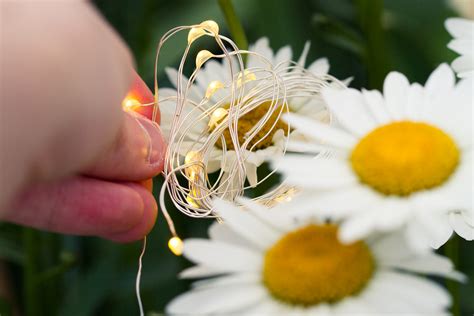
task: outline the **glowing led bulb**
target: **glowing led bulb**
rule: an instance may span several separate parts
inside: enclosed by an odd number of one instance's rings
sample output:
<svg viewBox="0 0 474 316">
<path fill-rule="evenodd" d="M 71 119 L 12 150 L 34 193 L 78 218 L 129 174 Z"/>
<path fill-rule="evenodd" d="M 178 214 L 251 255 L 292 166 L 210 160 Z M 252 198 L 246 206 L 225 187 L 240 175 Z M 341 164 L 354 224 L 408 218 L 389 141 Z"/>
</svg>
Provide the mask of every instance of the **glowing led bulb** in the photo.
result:
<svg viewBox="0 0 474 316">
<path fill-rule="evenodd" d="M 199 206 L 191 193 L 190 192 L 186 198 L 186 200 L 192 207 L 199 208 Z"/>
<path fill-rule="evenodd" d="M 201 27 L 194 27 L 193 29 L 192 27 L 188 34 L 188 44 L 190 44 L 196 40 L 198 38 L 206 34 L 203 28 Z"/>
<path fill-rule="evenodd" d="M 122 102 L 122 108 L 125 110 L 132 110 L 133 108 L 141 106 L 141 104 L 139 101 L 132 97 L 126 96 Z"/>
<path fill-rule="evenodd" d="M 178 256 L 182 255 L 183 251 L 184 245 L 182 241 L 179 237 L 175 236 L 170 239 L 169 238 L 168 245 L 169 249 L 177 256 Z"/>
<path fill-rule="evenodd" d="M 224 85 L 222 82 L 215 80 L 217 81 L 212 81 L 208 86 L 206 90 L 205 97 L 207 99 L 209 99 L 215 92 L 224 87 Z"/>
<path fill-rule="evenodd" d="M 200 26 L 209 32 L 215 34 L 213 35 L 217 35 L 219 32 L 219 27 L 217 23 L 215 21 L 211 20 L 207 20 L 200 23 Z"/>
<path fill-rule="evenodd" d="M 202 166 L 198 164 L 193 165 L 185 168 L 185 172 L 186 174 L 190 179 L 190 180 L 194 181 L 197 179 L 197 175 L 202 171 Z M 186 154 L 184 162 L 186 164 L 190 164 L 203 161 L 202 160 L 202 155 L 200 152 L 196 151 L 190 151 Z"/>
<path fill-rule="evenodd" d="M 219 123 L 221 120 L 227 116 L 228 112 L 226 109 L 222 108 L 217 108 L 212 114 L 210 119 L 208 125 L 211 130 L 215 128 Z"/>
<path fill-rule="evenodd" d="M 243 76 L 241 71 L 237 78 L 237 86 L 239 87 L 248 82 L 256 80 L 256 78 L 255 74 L 246 69 L 243 72 Z"/>
<path fill-rule="evenodd" d="M 196 59 L 196 68 L 200 68 L 205 62 L 214 56 L 210 51 L 206 50 L 202 50 L 197 54 Z"/>
</svg>

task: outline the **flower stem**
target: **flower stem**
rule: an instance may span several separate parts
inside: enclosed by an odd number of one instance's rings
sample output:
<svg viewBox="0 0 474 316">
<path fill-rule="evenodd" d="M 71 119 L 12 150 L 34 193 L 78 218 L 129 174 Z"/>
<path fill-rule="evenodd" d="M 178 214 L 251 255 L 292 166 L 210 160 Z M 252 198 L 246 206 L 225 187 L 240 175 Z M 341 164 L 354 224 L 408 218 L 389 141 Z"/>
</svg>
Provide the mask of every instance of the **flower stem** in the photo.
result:
<svg viewBox="0 0 474 316">
<path fill-rule="evenodd" d="M 236 13 L 233 5 L 231 0 L 218 0 L 219 5 L 223 13 L 227 23 L 230 33 L 232 37 L 239 49 L 246 50 L 248 49 L 248 42 L 242 25 Z"/>
<path fill-rule="evenodd" d="M 23 279 L 23 302 L 26 316 L 35 316 L 40 315 L 40 306 L 39 302 L 37 282 L 36 283 L 38 249 L 36 232 L 32 229 L 28 228 L 23 228 L 23 246 L 25 257 Z"/>
<path fill-rule="evenodd" d="M 453 302 L 451 311 L 453 316 L 460 316 L 460 301 L 459 282 L 452 280 L 447 280 L 446 285 L 451 295 Z M 459 238 L 456 234 L 445 244 L 445 255 L 449 257 L 456 268 L 458 267 L 459 259 Z"/>
<path fill-rule="evenodd" d="M 365 47 L 366 45 L 364 60 L 367 68 L 368 76 L 368 84 L 370 88 L 375 88 L 380 89 L 382 86 L 384 78 L 388 72 L 388 58 L 384 38 L 384 31 L 382 25 L 382 20 L 384 1 L 382 0 L 356 0 L 355 2 L 359 17 L 359 23 L 365 38 Z"/>
</svg>

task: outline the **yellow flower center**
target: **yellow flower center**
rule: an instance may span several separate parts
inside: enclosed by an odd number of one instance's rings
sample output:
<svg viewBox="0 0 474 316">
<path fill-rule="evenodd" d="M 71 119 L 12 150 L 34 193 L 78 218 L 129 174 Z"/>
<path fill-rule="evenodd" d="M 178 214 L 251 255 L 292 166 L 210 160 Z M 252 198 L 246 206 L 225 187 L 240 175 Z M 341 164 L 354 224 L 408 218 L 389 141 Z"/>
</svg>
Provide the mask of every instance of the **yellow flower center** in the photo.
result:
<svg viewBox="0 0 474 316">
<path fill-rule="evenodd" d="M 383 194 L 405 196 L 420 190 L 436 187 L 448 179 L 458 165 L 460 153 L 457 146 L 451 137 L 438 128 L 427 124 L 407 121 L 399 121 L 382 126 L 374 130 L 361 139 L 352 152 L 350 159 L 353 168 L 361 181 Z"/>
<path fill-rule="evenodd" d="M 288 129 L 288 125 L 279 118 L 281 107 L 277 107 L 273 112 L 264 125 L 260 129 L 255 136 L 251 139 L 247 148 L 262 149 L 266 148 L 272 145 L 272 140 L 274 135 L 277 130 L 282 129 L 287 135 Z M 238 123 L 238 134 L 239 144 L 242 145 L 247 137 L 247 133 L 267 114 L 272 105 L 272 101 L 266 101 L 261 104 L 246 114 L 239 118 Z M 225 137 L 226 148 L 231 150 L 235 149 L 231 137 L 229 129 L 225 129 L 223 133 L 224 139 Z M 222 149 L 222 143 L 220 139 L 216 144 L 217 147 Z"/>
<path fill-rule="evenodd" d="M 348 245 L 341 244 L 337 237 L 337 227 L 333 225 L 310 225 L 287 234 L 268 250 L 265 256 L 263 271 L 263 282 L 273 296 L 287 303 L 308 306 L 326 302 L 334 302 L 356 293 L 364 287 L 373 274 L 374 268 L 374 262 L 371 252 L 365 243 L 361 241 Z"/>
</svg>

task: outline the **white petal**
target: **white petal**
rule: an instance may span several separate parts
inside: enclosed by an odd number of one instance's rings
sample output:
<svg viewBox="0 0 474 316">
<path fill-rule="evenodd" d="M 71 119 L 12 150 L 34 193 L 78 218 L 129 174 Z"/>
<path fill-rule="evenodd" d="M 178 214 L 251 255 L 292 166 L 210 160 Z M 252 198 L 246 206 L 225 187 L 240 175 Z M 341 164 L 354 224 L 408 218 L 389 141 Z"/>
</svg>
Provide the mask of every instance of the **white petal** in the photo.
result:
<svg viewBox="0 0 474 316">
<path fill-rule="evenodd" d="M 241 274 L 233 274 L 207 279 L 202 280 L 194 282 L 192 285 L 194 289 L 200 289 L 212 287 L 216 287 L 248 284 L 260 284 L 262 276 L 258 273 L 243 273 Z"/>
<path fill-rule="evenodd" d="M 189 81 L 187 77 L 183 75 L 179 75 L 178 71 L 177 70 L 173 68 L 167 67 L 165 71 L 170 81 L 173 85 L 176 89 L 177 88 L 178 78 L 180 78 L 182 82 L 181 81 L 182 87 L 182 91 L 184 94 L 184 91 L 187 87 L 188 81 Z M 187 97 L 191 98 L 192 100 L 197 101 L 201 100 L 204 96 L 204 93 L 198 89 L 196 85 L 193 84 L 188 91 L 188 93 Z"/>
<path fill-rule="evenodd" d="M 281 171 L 285 174 L 287 182 L 297 186 L 311 188 L 335 188 L 343 186 L 347 186 L 358 182 L 358 180 L 352 171 L 352 170 L 346 161 L 337 159 L 327 159 L 313 158 L 305 156 L 293 155 L 287 155 L 272 166 Z"/>
<path fill-rule="evenodd" d="M 330 88 L 326 88 L 322 90 L 322 95 L 328 107 L 336 117 L 339 123 L 352 133 L 360 137 L 363 136 L 372 130 L 377 125 L 365 106 L 365 103 L 361 93 L 356 90 L 351 88 L 342 90 Z"/>
<path fill-rule="evenodd" d="M 321 141 L 321 143 L 330 145 L 338 148 L 349 149 L 353 147 L 357 140 L 355 137 L 345 132 L 331 127 L 314 120 L 309 119 L 290 113 L 289 113 L 282 116 L 282 119 L 299 130 L 303 134 L 307 136 L 316 140 Z"/>
<path fill-rule="evenodd" d="M 473 47 L 474 42 L 472 38 L 461 38 L 457 39 L 453 39 L 448 45 L 449 48 L 455 52 L 456 52 L 462 55 L 472 55 L 474 50 Z"/>
<path fill-rule="evenodd" d="M 229 226 L 224 223 L 215 222 L 208 228 L 208 234 L 211 240 L 223 242 L 239 246 L 244 247 L 250 248 L 255 247 L 252 243 L 250 243 L 237 233 L 232 230 Z"/>
<path fill-rule="evenodd" d="M 254 44 L 249 47 L 249 51 L 251 51 L 263 56 L 263 57 L 267 59 L 270 64 L 274 63 L 273 62 L 273 51 L 269 46 L 269 42 L 268 38 L 264 37 L 258 40 Z M 268 68 L 269 66 L 266 62 L 262 60 L 262 57 L 253 54 L 249 54 L 247 62 L 247 68 L 251 68 L 258 67 Z"/>
<path fill-rule="evenodd" d="M 234 231 L 238 233 L 251 242 L 260 247 L 260 249 L 266 249 L 272 245 L 280 238 L 279 234 L 273 229 L 256 218 L 247 211 L 243 210 L 228 202 L 220 199 L 213 200 L 215 210 Z"/>
<path fill-rule="evenodd" d="M 388 123 L 391 119 L 389 114 L 386 109 L 385 102 L 382 95 L 379 91 L 375 90 L 370 91 L 363 89 L 362 93 L 368 108 L 371 112 L 374 118 L 380 125 Z"/>
<path fill-rule="evenodd" d="M 196 265 L 191 267 L 184 270 L 179 273 L 179 278 L 185 279 L 192 278 L 198 278 L 214 276 L 220 274 L 224 273 L 226 272 L 215 268 L 212 268 L 205 266 Z"/>
<path fill-rule="evenodd" d="M 396 272 L 380 271 L 371 286 L 371 292 L 377 292 L 381 293 L 385 296 L 380 303 L 380 311 L 389 312 L 409 312 L 413 313 L 416 312 L 432 314 L 437 312 L 440 313 L 444 311 L 444 309 L 450 305 L 450 297 L 446 290 L 431 281 L 418 277 Z"/>
<path fill-rule="evenodd" d="M 433 212 L 429 212 L 432 210 L 425 210 L 421 216 L 422 225 L 421 229 L 425 231 L 430 241 L 430 246 L 437 250 L 440 247 L 445 244 L 452 234 L 453 230 L 449 223 L 449 219 L 447 214 L 437 214 Z"/>
<path fill-rule="evenodd" d="M 305 44 L 302 52 L 299 59 L 298 60 L 297 64 L 301 66 L 301 67 L 305 67 L 305 65 L 307 57 L 310 47 L 310 43 L 308 40 Z"/>
<path fill-rule="evenodd" d="M 469 225 L 464 219 L 462 215 L 460 214 L 451 213 L 449 218 L 451 226 L 457 234 L 466 240 L 470 241 L 474 240 L 474 227 Z"/>
<path fill-rule="evenodd" d="M 213 313 L 223 314 L 235 311 L 242 307 L 254 304 L 265 296 L 265 289 L 258 285 L 242 285 L 238 286 L 216 287 L 199 290 L 193 290 L 179 296 L 174 299 L 166 306 L 166 314 L 172 314 L 201 315 Z"/>
<path fill-rule="evenodd" d="M 471 73 L 474 69 L 474 54 L 467 54 L 457 58 L 453 61 L 451 65 L 453 69 L 457 72 L 459 77 L 467 77 L 463 74 L 466 73 Z"/>
<path fill-rule="evenodd" d="M 448 277 L 456 280 L 463 281 L 465 277 L 454 269 L 452 262 L 447 258 L 431 251 L 420 253 L 415 252 L 409 248 L 402 236 L 401 232 L 398 232 L 376 239 L 374 244 L 370 247 L 377 259 L 378 265 L 388 268 L 400 269 L 413 272 L 427 274 L 436 275 L 444 277 Z"/>
<path fill-rule="evenodd" d="M 396 72 L 390 72 L 387 76 L 384 82 L 383 93 L 384 91 L 385 103 L 387 108 L 391 116 L 395 120 L 400 120 L 406 118 L 407 94 L 408 96 L 409 83 L 407 79 L 403 74 Z"/>
<path fill-rule="evenodd" d="M 190 260 L 196 263 L 227 272 L 238 272 L 257 271 L 261 268 L 262 258 L 260 254 L 253 250 L 221 242 L 211 241 L 204 239 L 187 239 L 184 243 L 184 248 L 183 255 Z"/>
<path fill-rule="evenodd" d="M 308 71 L 314 75 L 320 76 L 318 75 L 324 75 L 328 73 L 329 71 L 330 66 L 327 58 L 320 58 L 315 61 L 308 67 Z"/>
<path fill-rule="evenodd" d="M 345 220 L 340 226 L 338 233 L 341 242 L 348 244 L 364 238 L 372 231 L 373 231 L 375 226 L 375 222 L 373 217 L 373 213 L 369 212 L 362 212 L 354 216 Z"/>
<path fill-rule="evenodd" d="M 375 313 L 371 306 L 362 300 L 356 297 L 355 298 L 349 297 L 333 305 L 333 314 L 336 315 L 346 316 L 349 315 L 371 315 Z"/>
<path fill-rule="evenodd" d="M 425 105 L 424 102 L 424 90 L 422 86 L 416 83 L 414 83 L 409 87 L 407 99 L 406 110 L 406 117 L 411 120 L 415 121 L 419 120 L 420 116 L 423 111 Z"/>
<path fill-rule="evenodd" d="M 453 37 L 457 38 L 462 37 L 469 38 L 473 38 L 474 36 L 474 22 L 466 19 L 460 18 L 450 18 L 445 21 L 445 26 L 448 31 Z"/>
<path fill-rule="evenodd" d="M 278 51 L 275 56 L 274 65 L 275 67 L 280 66 L 278 67 L 284 68 L 288 66 L 290 61 L 292 60 L 292 51 L 290 47 L 291 46 L 285 46 L 278 50 Z"/>
<path fill-rule="evenodd" d="M 251 187 L 256 187 L 258 182 L 257 175 L 257 167 L 255 164 L 247 163 L 246 166 L 246 172 L 247 180 L 248 180 Z"/>
<path fill-rule="evenodd" d="M 455 82 L 455 76 L 453 70 L 446 64 L 442 64 L 436 68 L 429 77 L 425 85 L 426 95 L 427 99 L 435 98 L 441 94 L 439 92 L 450 91 L 454 88 Z"/>
<path fill-rule="evenodd" d="M 309 216 L 317 215 L 323 218 L 329 218 L 335 220 L 339 220 L 353 215 L 355 216 L 361 212 L 365 212 L 367 208 L 378 204 L 379 198 L 369 188 L 357 184 L 352 186 L 328 191 L 312 192 L 311 190 L 303 191 L 303 193 L 294 198 L 294 201 L 290 204 L 293 208 L 296 215 Z"/>
</svg>

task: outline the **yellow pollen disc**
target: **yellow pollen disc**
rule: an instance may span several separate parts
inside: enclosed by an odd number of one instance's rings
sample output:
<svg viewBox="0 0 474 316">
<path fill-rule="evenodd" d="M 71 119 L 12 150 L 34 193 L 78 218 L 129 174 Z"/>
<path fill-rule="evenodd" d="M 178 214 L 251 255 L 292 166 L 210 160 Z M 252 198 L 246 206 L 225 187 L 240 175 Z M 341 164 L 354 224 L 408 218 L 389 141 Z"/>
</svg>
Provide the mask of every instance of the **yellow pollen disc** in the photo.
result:
<svg viewBox="0 0 474 316">
<path fill-rule="evenodd" d="M 327 302 L 334 302 L 356 293 L 364 287 L 373 274 L 374 268 L 374 262 L 371 252 L 365 243 L 361 241 L 348 245 L 341 244 L 337 237 L 337 227 L 333 225 L 310 225 L 287 234 L 268 250 L 265 256 L 263 272 L 263 282 L 273 296 L 287 303 L 306 306 Z"/>
<path fill-rule="evenodd" d="M 405 196 L 417 191 L 436 187 L 448 179 L 458 165 L 460 153 L 458 147 L 451 137 L 438 128 L 424 123 L 405 121 L 400 121 L 381 126 L 368 134 L 359 142 L 352 152 L 350 160 L 354 170 L 362 182 L 387 195 Z"/>
<path fill-rule="evenodd" d="M 288 130 L 288 126 L 286 123 L 279 119 L 281 108 L 276 108 L 263 126 L 251 140 L 247 148 L 251 148 L 256 144 L 255 149 L 263 149 L 272 145 L 272 140 L 274 135 L 277 130 L 282 129 L 287 134 Z M 238 123 L 238 137 L 240 146 L 244 143 L 246 134 L 248 132 L 266 115 L 272 105 L 272 101 L 266 101 L 261 104 L 246 114 L 239 118 Z M 228 128 L 223 133 L 227 148 L 231 150 L 235 149 Z M 222 144 L 220 140 L 216 144 L 216 146 L 222 149 Z"/>
</svg>

